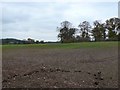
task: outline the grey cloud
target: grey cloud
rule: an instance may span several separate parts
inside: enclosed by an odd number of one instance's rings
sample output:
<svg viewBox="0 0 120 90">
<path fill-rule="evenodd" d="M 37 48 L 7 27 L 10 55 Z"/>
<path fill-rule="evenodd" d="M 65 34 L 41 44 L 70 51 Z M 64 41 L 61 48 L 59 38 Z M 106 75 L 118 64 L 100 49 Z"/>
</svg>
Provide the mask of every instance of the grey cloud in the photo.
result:
<svg viewBox="0 0 120 90">
<path fill-rule="evenodd" d="M 29 20 L 30 16 L 29 18 L 29 15 L 22 15 L 21 13 L 17 14 L 19 13 L 14 14 L 10 13 L 10 14 L 6 12 L 6 13 L 3 14 L 2 19 L 2 23 L 5 24 L 14 23 L 24 21 Z"/>
</svg>

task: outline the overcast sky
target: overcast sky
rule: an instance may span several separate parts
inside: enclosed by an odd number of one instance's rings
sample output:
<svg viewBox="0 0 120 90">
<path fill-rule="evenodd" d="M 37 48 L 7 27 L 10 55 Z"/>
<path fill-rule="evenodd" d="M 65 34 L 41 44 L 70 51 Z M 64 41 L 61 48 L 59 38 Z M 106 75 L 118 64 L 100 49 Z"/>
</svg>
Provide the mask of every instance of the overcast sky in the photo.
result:
<svg viewBox="0 0 120 90">
<path fill-rule="evenodd" d="M 73 25 L 75 27 L 77 27 L 78 26 L 80 22 L 87 20 L 87 21 L 91 22 L 91 26 L 94 20 L 100 20 L 103 22 L 107 19 L 111 18 L 112 17 L 118 17 L 118 2 L 66 2 L 62 1 L 64 2 L 59 3 L 61 2 L 10 2 L 2 3 L 2 19 L 1 17 L 2 23 L 2 38 L 12 38 L 23 39 L 32 38 L 36 40 L 55 41 L 56 41 L 59 39 L 57 38 L 58 32 L 56 28 L 59 27 L 61 22 L 66 20 L 70 21 Z"/>
</svg>

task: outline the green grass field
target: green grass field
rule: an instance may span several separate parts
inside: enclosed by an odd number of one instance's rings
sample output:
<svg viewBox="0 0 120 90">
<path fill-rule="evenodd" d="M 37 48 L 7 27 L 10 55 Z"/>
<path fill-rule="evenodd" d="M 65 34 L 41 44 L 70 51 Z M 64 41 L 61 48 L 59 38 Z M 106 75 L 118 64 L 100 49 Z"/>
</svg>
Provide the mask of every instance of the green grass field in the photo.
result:
<svg viewBox="0 0 120 90">
<path fill-rule="evenodd" d="M 80 43 L 66 43 L 62 44 L 60 43 L 54 44 L 56 43 L 52 44 L 16 44 L 2 45 L 0 47 L 4 48 L 2 49 L 7 48 L 13 48 L 11 49 L 16 48 L 42 48 L 51 49 L 56 48 L 71 49 L 86 48 L 102 48 L 111 47 L 118 46 L 118 42 L 82 42 Z"/>
</svg>

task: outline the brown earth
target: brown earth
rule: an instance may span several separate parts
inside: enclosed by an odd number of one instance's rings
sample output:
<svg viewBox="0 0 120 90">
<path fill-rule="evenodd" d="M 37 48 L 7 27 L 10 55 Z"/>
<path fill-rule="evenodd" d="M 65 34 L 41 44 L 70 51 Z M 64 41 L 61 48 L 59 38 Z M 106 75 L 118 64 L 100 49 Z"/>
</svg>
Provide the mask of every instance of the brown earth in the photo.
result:
<svg viewBox="0 0 120 90">
<path fill-rule="evenodd" d="M 39 49 L 35 48 L 23 49 L 12 49 L 4 50 L 3 48 L 2 69 L 3 76 L 2 81 L 2 87 L 5 88 L 114 88 L 118 87 L 118 48 L 114 48 L 88 49 Z"/>
</svg>

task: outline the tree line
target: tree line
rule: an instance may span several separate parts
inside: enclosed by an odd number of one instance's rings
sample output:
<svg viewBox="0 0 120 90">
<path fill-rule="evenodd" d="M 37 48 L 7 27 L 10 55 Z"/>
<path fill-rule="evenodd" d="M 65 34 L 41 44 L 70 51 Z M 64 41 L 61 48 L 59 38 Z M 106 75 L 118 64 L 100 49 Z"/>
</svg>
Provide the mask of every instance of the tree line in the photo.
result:
<svg viewBox="0 0 120 90">
<path fill-rule="evenodd" d="M 0 44 L 44 44 L 45 43 L 42 39 L 41 41 L 37 40 L 35 42 L 35 40 L 30 38 L 22 40 L 20 40 L 12 38 L 8 38 L 4 39 L 0 39 L 0 43 L 1 42 Z"/>
<path fill-rule="evenodd" d="M 57 28 L 58 32 L 59 30 L 58 38 L 59 38 L 61 43 L 76 42 L 94 41 L 116 41 L 120 40 L 120 18 L 111 18 L 107 20 L 103 23 L 98 20 L 97 20 L 93 22 L 93 26 L 92 27 L 88 21 L 84 21 L 79 24 L 78 27 L 78 28 L 73 27 L 71 22 L 67 21 L 63 21 L 63 22 L 59 24 L 62 26 L 58 27 Z"/>
</svg>

